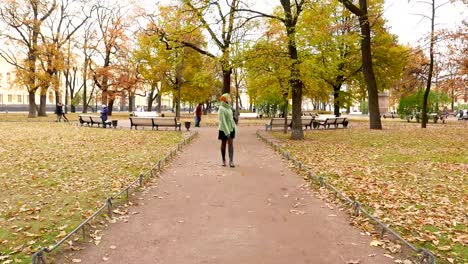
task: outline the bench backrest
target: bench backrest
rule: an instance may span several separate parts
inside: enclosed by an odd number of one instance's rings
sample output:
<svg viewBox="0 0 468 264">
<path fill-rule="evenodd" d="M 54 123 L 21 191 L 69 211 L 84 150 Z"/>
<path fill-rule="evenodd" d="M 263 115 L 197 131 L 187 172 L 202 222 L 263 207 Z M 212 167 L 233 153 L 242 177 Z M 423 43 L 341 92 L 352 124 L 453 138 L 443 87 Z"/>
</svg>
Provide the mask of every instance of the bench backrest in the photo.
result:
<svg viewBox="0 0 468 264">
<path fill-rule="evenodd" d="M 91 117 L 90 115 L 81 115 L 79 116 L 82 121 L 85 122 L 92 122 Z"/>
<path fill-rule="evenodd" d="M 90 116 L 91 120 L 91 122 L 96 123 L 102 123 L 102 120 L 100 116 Z"/>
<path fill-rule="evenodd" d="M 312 116 L 302 116 L 301 118 L 301 122 L 303 126 L 308 125 L 312 124 L 311 123 L 314 119 L 314 117 Z"/>
<path fill-rule="evenodd" d="M 326 118 L 325 123 L 328 124 L 336 124 L 337 118 L 335 117 L 328 117 L 330 118 Z"/>
<path fill-rule="evenodd" d="M 242 118 L 256 118 L 258 117 L 257 113 L 239 113 L 239 117 Z"/>
<path fill-rule="evenodd" d="M 340 117 L 341 118 L 336 118 L 336 124 L 343 124 L 345 122 L 346 118 Z"/>
<path fill-rule="evenodd" d="M 157 118 L 153 118 L 154 125 L 157 126 L 175 126 L 177 123 L 177 121 L 175 117 L 155 117 Z"/>
<path fill-rule="evenodd" d="M 270 122 L 270 125 L 273 126 L 284 126 L 284 120 L 285 122 L 284 118 L 272 118 Z M 290 126 L 292 121 L 292 119 L 290 118 L 288 118 L 287 123 L 288 126 Z"/>
<path fill-rule="evenodd" d="M 319 114 L 318 119 L 324 120 L 328 118 L 330 119 L 334 118 L 333 119 L 337 117 L 334 115 L 320 115 Z"/>
<path fill-rule="evenodd" d="M 148 117 L 130 117 L 132 127 L 133 126 L 153 126 L 152 119 L 154 118 Z"/>
</svg>

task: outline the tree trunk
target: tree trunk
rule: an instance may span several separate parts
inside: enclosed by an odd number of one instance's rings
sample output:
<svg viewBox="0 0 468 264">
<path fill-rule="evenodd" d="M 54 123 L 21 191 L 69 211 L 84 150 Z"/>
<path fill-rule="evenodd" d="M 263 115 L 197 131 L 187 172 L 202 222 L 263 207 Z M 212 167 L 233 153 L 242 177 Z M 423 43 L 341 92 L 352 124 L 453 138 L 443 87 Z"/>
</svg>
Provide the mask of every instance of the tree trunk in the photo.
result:
<svg viewBox="0 0 468 264">
<path fill-rule="evenodd" d="M 159 113 L 161 113 L 161 107 L 162 109 L 161 104 L 162 102 L 161 97 L 161 96 L 158 96 L 156 100 L 157 100 L 156 112 L 157 111 Z"/>
<path fill-rule="evenodd" d="M 102 90 L 101 97 L 101 104 L 107 105 L 108 106 L 108 104 L 107 104 L 109 99 L 108 100 L 108 95 L 107 90 Z M 98 102 L 98 97 L 96 92 L 96 105 Z"/>
<path fill-rule="evenodd" d="M 284 119 L 284 124 L 283 133 L 286 134 L 287 134 L 288 128 L 288 124 L 287 126 L 288 120 L 288 101 L 286 96 L 284 99 L 283 115 Z"/>
<path fill-rule="evenodd" d="M 112 116 L 113 108 L 114 103 L 115 99 L 114 97 L 110 97 L 108 103 L 108 116 Z"/>
<path fill-rule="evenodd" d="M 231 77 L 232 69 L 230 68 L 228 69 L 223 69 L 223 89 L 222 93 L 224 94 L 226 93 L 230 93 L 231 83 Z"/>
<path fill-rule="evenodd" d="M 135 109 L 135 95 L 133 94 L 129 94 L 129 99 L 128 112 L 133 112 Z"/>
<path fill-rule="evenodd" d="M 87 86 L 88 64 L 88 60 L 86 57 L 85 59 L 83 71 L 83 96 L 82 100 L 83 108 L 82 112 L 85 113 L 87 113 L 88 108 L 87 91 Z"/>
<path fill-rule="evenodd" d="M 371 32 L 369 23 L 368 19 L 367 0 L 359 0 L 361 9 L 364 14 L 359 16 L 359 20 L 360 24 L 362 37 L 361 40 L 361 46 L 363 69 L 364 76 L 367 84 L 369 103 L 370 129 L 382 129 L 381 119 L 380 115 L 378 99 L 378 91 L 375 77 L 373 69 L 371 47 Z"/>
<path fill-rule="evenodd" d="M 421 128 L 426 128 L 428 121 L 427 109 L 428 99 L 431 87 L 434 65 L 434 48 L 435 36 L 434 32 L 435 22 L 435 0 L 431 0 L 431 5 L 432 10 L 431 23 L 430 47 L 429 51 L 430 59 L 429 69 L 426 87 L 423 99 L 422 113 L 422 117 Z"/>
<path fill-rule="evenodd" d="M 338 86 L 333 86 L 333 88 L 334 94 L 333 92 L 334 98 L 334 115 L 337 117 L 341 116 L 340 115 L 340 101 L 339 94 L 341 87 L 340 85 L 336 85 Z"/>
<path fill-rule="evenodd" d="M 28 117 L 31 118 L 35 118 L 37 115 L 35 97 L 35 91 L 29 91 L 29 112 Z"/>
<path fill-rule="evenodd" d="M 47 95 L 48 94 L 42 94 L 41 92 L 40 99 L 40 104 L 39 109 L 38 116 L 43 116 L 43 117 L 47 116 L 46 111 Z"/>
<path fill-rule="evenodd" d="M 292 90 L 292 128 L 291 139 L 296 140 L 303 140 L 304 136 L 302 128 L 301 114 L 302 110 L 302 92 L 303 84 L 301 80 L 297 77 L 297 78 L 293 79 L 291 84 Z M 300 69 L 296 68 L 296 74 L 299 74 L 299 70 Z M 293 67 L 298 67 L 298 65 Z"/>
</svg>

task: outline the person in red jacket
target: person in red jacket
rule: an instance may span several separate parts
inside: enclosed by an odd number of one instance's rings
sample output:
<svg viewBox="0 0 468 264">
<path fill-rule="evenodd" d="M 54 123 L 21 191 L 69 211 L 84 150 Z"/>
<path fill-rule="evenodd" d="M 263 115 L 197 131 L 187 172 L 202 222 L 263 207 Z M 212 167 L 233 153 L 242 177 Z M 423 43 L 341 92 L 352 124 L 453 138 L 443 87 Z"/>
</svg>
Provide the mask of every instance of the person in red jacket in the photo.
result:
<svg viewBox="0 0 468 264">
<path fill-rule="evenodd" d="M 199 103 L 196 108 L 195 111 L 195 127 L 200 127 L 200 123 L 202 114 L 202 105 L 203 104 Z"/>
</svg>

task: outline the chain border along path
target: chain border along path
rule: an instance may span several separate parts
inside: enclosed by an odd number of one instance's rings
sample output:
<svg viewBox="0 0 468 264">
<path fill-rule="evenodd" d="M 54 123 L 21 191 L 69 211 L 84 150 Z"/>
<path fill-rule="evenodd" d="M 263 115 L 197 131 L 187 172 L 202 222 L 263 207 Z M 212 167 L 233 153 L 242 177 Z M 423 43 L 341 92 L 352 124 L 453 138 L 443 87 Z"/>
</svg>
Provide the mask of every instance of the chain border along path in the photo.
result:
<svg viewBox="0 0 468 264">
<path fill-rule="evenodd" d="M 143 186 L 144 180 L 150 177 L 152 178 L 157 175 L 157 173 L 163 171 L 163 166 L 173 159 L 179 151 L 181 151 L 183 146 L 187 145 L 189 143 L 198 135 L 197 131 L 194 132 L 190 132 L 189 136 L 181 142 L 173 149 L 163 158 L 157 161 L 153 167 L 144 173 L 141 173 L 134 182 L 130 183 L 127 187 L 123 189 L 118 193 L 106 199 L 103 205 L 94 212 L 91 216 L 81 223 L 73 230 L 69 233 L 63 238 L 54 245 L 47 248 L 44 247 L 32 255 L 32 264 L 45 264 L 45 253 L 50 253 L 59 247 L 70 238 L 81 230 L 83 238 L 85 238 L 85 229 L 87 224 L 107 208 L 108 210 L 108 216 L 112 218 L 113 205 L 113 201 L 124 194 L 128 201 L 129 195 L 129 191 Z"/>
<path fill-rule="evenodd" d="M 424 264 L 436 264 L 436 259 L 432 252 L 424 248 L 418 248 L 406 240 L 400 235 L 364 209 L 358 201 L 355 201 L 348 197 L 341 191 L 326 181 L 323 177 L 315 175 L 309 167 L 305 166 L 299 161 L 293 157 L 283 148 L 278 144 L 267 138 L 262 135 L 263 131 L 258 130 L 256 134 L 263 141 L 269 145 L 286 159 L 292 162 L 294 166 L 302 172 L 306 173 L 308 179 L 313 180 L 321 185 L 319 187 L 325 187 L 332 191 L 336 197 L 338 197 L 352 208 L 354 217 L 362 214 L 373 221 L 379 226 L 381 226 L 380 239 L 382 239 L 386 231 L 401 241 L 409 248 L 417 254 L 420 255 L 419 263 Z"/>
</svg>

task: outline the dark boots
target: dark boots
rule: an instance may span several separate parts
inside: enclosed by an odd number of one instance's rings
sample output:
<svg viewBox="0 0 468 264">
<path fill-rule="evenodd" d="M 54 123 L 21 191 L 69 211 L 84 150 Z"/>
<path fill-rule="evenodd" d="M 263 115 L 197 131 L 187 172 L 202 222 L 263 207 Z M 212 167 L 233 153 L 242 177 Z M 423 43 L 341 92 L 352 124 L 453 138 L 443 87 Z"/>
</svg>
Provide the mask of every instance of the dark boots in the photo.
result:
<svg viewBox="0 0 468 264">
<path fill-rule="evenodd" d="M 233 164 L 233 159 L 234 153 L 233 144 L 228 144 L 229 163 L 229 165 L 231 168 L 235 167 L 234 162 Z M 221 145 L 221 146 L 222 166 L 226 166 L 226 142 L 223 141 Z"/>
<path fill-rule="evenodd" d="M 233 144 L 231 144 L 228 146 L 229 150 L 229 158 L 230 162 L 229 164 L 231 168 L 235 167 L 234 162 L 233 164 L 233 159 L 234 153 Z"/>
</svg>

